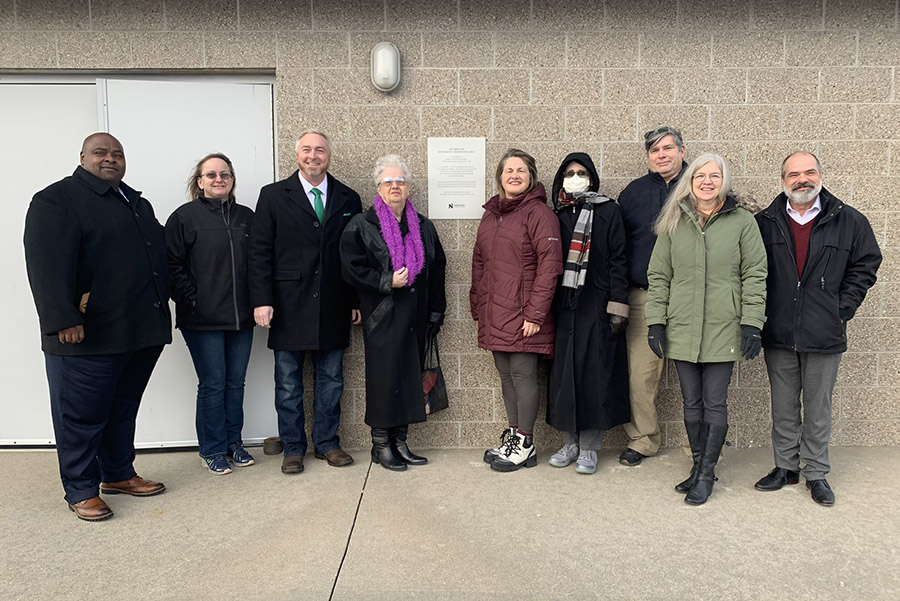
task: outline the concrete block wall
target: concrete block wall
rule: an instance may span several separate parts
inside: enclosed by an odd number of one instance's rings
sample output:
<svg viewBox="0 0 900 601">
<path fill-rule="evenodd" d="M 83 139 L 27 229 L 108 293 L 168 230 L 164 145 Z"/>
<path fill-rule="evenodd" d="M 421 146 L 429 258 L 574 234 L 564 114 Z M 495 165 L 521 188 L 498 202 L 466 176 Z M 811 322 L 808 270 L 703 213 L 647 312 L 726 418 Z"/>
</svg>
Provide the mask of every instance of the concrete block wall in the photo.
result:
<svg viewBox="0 0 900 601">
<path fill-rule="evenodd" d="M 484 136 L 487 141 L 489 175 L 506 148 L 517 145 L 535 155 L 542 178 L 550 177 L 566 152 L 589 151 L 601 172 L 603 192 L 614 195 L 646 169 L 640 134 L 663 123 L 682 128 L 690 157 L 709 150 L 724 155 L 736 174 L 736 189 L 768 203 L 779 191 L 779 161 L 796 148 L 816 151 L 826 167 L 825 185 L 869 217 L 886 257 L 876 285 L 848 329 L 851 348 L 844 358 L 834 400 L 834 443 L 850 445 L 900 444 L 900 258 L 900 212 L 895 205 L 900 176 L 900 37 L 898 0 L 722 0 L 718 1 L 537 0 L 0 0 L 0 71 L 106 70 L 216 73 L 257 71 L 276 74 L 280 174 L 294 171 L 293 143 L 300 132 L 311 127 L 328 132 L 334 143 L 332 172 L 369 199 L 375 193 L 369 174 L 375 158 L 388 151 L 406 155 L 416 177 L 412 196 L 421 209 L 426 207 L 426 139 L 431 136 Z M 412 429 L 417 446 L 484 447 L 492 444 L 505 424 L 499 383 L 490 355 L 478 349 L 467 298 L 476 221 L 440 221 L 437 225 L 448 256 L 448 313 L 440 344 L 453 408 Z M 769 394 L 764 364 L 759 358 L 736 368 L 730 400 L 733 445 L 769 446 Z M 345 362 L 347 385 L 342 433 L 347 447 L 366 447 L 362 341 L 357 331 Z M 403 84 L 393 94 L 378 93 L 368 81 L 370 47 L 382 39 L 396 43 L 402 54 Z M 674 370 L 668 366 L 658 404 L 665 446 L 684 443 L 680 395 Z M 544 425 L 538 431 L 538 444 L 556 445 L 556 435 Z M 624 444 L 618 429 L 607 437 L 610 445 Z"/>
</svg>

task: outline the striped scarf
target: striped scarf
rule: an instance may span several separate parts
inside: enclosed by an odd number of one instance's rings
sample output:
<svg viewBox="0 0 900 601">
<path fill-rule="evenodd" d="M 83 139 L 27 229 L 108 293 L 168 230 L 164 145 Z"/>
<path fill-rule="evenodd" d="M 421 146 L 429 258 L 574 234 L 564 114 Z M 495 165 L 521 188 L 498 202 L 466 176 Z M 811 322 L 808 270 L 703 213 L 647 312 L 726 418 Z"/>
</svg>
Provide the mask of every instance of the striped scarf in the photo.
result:
<svg viewBox="0 0 900 601">
<path fill-rule="evenodd" d="M 588 192 L 573 197 L 561 190 L 560 195 L 560 202 L 564 207 L 573 206 L 580 207 L 568 252 L 565 259 L 562 285 L 565 289 L 566 303 L 570 309 L 576 309 L 580 292 L 586 280 L 587 270 L 589 260 L 593 219 L 593 212 L 595 205 L 605 203 L 612 199 L 594 192 Z"/>
</svg>

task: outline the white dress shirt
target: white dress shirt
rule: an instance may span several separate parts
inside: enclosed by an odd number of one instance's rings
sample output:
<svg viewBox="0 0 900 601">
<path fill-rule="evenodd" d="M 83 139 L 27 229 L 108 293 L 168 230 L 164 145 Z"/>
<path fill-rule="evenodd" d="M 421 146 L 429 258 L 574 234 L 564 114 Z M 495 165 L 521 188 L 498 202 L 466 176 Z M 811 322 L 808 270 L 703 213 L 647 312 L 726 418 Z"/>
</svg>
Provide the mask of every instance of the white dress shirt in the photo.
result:
<svg viewBox="0 0 900 601">
<path fill-rule="evenodd" d="M 314 187 L 320 190 L 323 207 L 327 206 L 327 186 L 328 184 L 327 175 L 320 185 L 315 186 L 305 180 L 301 173 L 298 170 L 298 177 L 303 188 L 314 211 L 315 211 L 315 196 L 311 191 Z"/>
<path fill-rule="evenodd" d="M 792 207 L 789 200 L 787 202 L 787 212 L 790 218 L 798 224 L 800 225 L 804 225 L 815 219 L 818 214 L 822 211 L 822 208 L 819 195 L 817 196 L 812 206 L 802 215 Z"/>
</svg>

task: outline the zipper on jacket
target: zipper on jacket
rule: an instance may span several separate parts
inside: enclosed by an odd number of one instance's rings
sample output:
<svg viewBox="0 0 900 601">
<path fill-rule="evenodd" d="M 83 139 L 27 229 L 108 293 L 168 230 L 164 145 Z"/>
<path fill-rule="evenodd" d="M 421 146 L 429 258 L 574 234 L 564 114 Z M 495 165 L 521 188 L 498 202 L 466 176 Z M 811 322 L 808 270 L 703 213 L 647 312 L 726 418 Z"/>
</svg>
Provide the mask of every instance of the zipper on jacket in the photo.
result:
<svg viewBox="0 0 900 601">
<path fill-rule="evenodd" d="M 231 261 L 232 291 L 233 303 L 235 318 L 235 330 L 240 330 L 240 321 L 237 296 L 236 264 L 232 231 L 230 224 L 230 220 L 229 211 L 226 211 L 226 204 L 230 201 L 226 200 L 221 204 L 223 220 L 225 224 L 229 242 Z"/>
</svg>

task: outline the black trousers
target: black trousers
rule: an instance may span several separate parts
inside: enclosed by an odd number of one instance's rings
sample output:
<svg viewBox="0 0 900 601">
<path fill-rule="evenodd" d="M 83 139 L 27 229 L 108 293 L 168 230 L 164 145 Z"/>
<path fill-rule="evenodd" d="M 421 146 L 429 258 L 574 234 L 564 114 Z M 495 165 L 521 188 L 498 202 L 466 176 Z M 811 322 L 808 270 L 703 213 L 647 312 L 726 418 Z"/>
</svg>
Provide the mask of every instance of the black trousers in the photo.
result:
<svg viewBox="0 0 900 601">
<path fill-rule="evenodd" d="M 678 360 L 674 361 L 679 379 L 684 401 L 684 421 L 698 421 L 721 426 L 728 425 L 727 410 L 727 390 L 733 370 L 734 362 L 703 363 L 695 363 Z"/>
<path fill-rule="evenodd" d="M 99 495 L 99 482 L 115 482 L 129 479 L 136 474 L 133 467 L 135 423 L 140 401 L 163 347 L 158 346 L 127 353 L 105 355 L 67 356 L 44 354 L 50 392 L 51 409 L 61 478 L 67 503 L 73 504 Z"/>
</svg>

